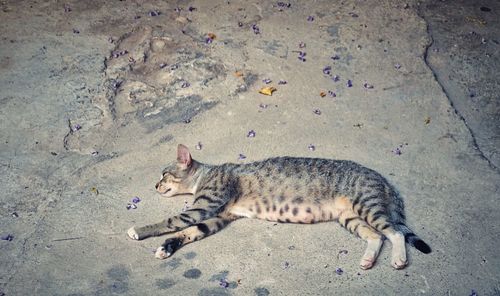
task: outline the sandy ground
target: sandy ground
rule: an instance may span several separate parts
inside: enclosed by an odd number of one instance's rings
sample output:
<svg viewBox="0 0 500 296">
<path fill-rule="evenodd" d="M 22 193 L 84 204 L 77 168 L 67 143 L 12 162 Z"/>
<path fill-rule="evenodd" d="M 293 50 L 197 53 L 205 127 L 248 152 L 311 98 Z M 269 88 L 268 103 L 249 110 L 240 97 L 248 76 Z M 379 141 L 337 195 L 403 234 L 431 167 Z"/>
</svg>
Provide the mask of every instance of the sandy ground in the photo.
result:
<svg viewBox="0 0 500 296">
<path fill-rule="evenodd" d="M 497 72 L 500 67 L 500 3 L 496 1 L 290 1 L 290 6 L 268 1 L 52 1 L 11 1 L 0 1 L 0 210 L 1 216 L 0 295 L 421 295 L 500 295 L 499 220 L 500 148 L 500 89 Z M 379 171 L 391 181 L 405 198 L 409 225 L 434 249 L 429 256 L 409 248 L 410 265 L 402 271 L 390 268 L 390 242 L 386 244 L 374 268 L 364 272 L 357 266 L 366 244 L 333 223 L 310 225 L 277 224 L 258 220 L 239 220 L 215 235 L 180 249 L 173 257 L 160 262 L 151 253 L 165 238 L 153 238 L 135 243 L 124 234 L 131 225 L 152 222 L 182 211 L 184 199 L 162 199 L 153 192 L 163 165 L 174 158 L 177 143 L 188 144 L 197 160 L 210 163 L 245 162 L 283 155 L 351 159 Z M 258 93 L 264 85 L 277 88 L 271 97 Z M 125 208 L 134 196 L 142 198 L 136 209 Z M 222 279 L 230 283 L 227 288 L 219 286 Z M 256 137 L 246 137 L 254 129 Z"/>
</svg>

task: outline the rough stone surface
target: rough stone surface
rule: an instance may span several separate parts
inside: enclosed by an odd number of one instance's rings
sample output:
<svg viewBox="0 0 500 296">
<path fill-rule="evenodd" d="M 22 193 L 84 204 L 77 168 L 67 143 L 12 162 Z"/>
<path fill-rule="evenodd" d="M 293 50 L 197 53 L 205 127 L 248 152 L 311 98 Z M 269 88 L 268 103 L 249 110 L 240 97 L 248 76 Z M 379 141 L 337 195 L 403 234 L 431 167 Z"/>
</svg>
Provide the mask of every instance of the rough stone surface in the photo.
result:
<svg viewBox="0 0 500 296">
<path fill-rule="evenodd" d="M 496 74 L 500 68 L 500 3 L 492 0 L 474 1 L 292 1 L 290 7 L 280 7 L 272 1 L 51 1 L 0 1 L 0 236 L 13 235 L 13 241 L 0 240 L 0 294 L 11 295 L 326 295 L 470 295 L 474 289 L 480 295 L 500 294 L 499 246 L 500 85 Z M 311 225 L 276 224 L 257 220 L 239 220 L 215 235 L 185 247 L 163 262 L 154 258 L 154 251 L 165 238 L 153 238 L 138 242 L 128 239 L 125 233 L 130 226 L 155 221 L 182 211 L 184 200 L 159 198 L 154 192 L 154 185 L 164 164 L 174 159 L 177 143 L 189 145 L 195 158 L 208 163 L 237 162 L 239 153 L 247 157 L 244 162 L 285 155 L 351 159 L 379 171 L 393 183 L 405 199 L 409 225 L 434 248 L 428 256 L 409 248 L 410 265 L 402 271 L 389 267 L 391 245 L 387 242 L 374 268 L 363 272 L 357 265 L 366 245 L 334 223 Z M 270 97 L 258 93 L 267 78 L 277 90 Z M 142 198 L 136 209 L 125 209 L 134 196 Z M 222 277 L 231 285 L 226 289 L 218 285 Z M 257 134 L 252 138 L 245 137 L 251 129 Z M 206 42 L 210 32 L 216 37 Z M 345 271 L 337 276 L 336 267 Z M 305 51 L 304 61 L 297 58 Z M 202 150 L 194 149 L 200 141 Z M 339 257 L 339 250 L 349 250 Z"/>
</svg>

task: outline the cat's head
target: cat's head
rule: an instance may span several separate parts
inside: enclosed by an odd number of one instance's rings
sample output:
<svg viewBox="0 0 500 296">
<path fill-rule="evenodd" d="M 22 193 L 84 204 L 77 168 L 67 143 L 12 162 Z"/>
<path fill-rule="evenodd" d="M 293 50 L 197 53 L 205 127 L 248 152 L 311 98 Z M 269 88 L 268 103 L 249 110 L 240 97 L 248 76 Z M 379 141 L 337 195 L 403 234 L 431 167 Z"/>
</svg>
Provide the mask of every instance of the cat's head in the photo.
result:
<svg viewBox="0 0 500 296">
<path fill-rule="evenodd" d="M 193 176 L 197 169 L 198 163 L 192 159 L 191 155 L 187 147 L 179 143 L 177 153 L 177 161 L 170 164 L 164 169 L 160 180 L 155 187 L 158 193 L 165 197 L 172 197 L 177 195 L 194 194 L 196 180 Z"/>
</svg>

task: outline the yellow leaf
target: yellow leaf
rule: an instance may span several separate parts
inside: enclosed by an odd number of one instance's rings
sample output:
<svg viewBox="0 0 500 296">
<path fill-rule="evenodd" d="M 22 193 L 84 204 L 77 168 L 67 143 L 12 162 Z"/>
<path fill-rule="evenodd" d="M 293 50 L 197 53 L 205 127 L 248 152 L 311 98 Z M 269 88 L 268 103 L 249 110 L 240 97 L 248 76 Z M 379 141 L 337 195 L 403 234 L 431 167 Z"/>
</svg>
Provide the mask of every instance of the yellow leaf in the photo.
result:
<svg viewBox="0 0 500 296">
<path fill-rule="evenodd" d="M 265 95 L 272 96 L 272 93 L 277 90 L 276 88 L 272 87 L 264 87 L 260 89 L 259 92 L 260 93 Z"/>
</svg>

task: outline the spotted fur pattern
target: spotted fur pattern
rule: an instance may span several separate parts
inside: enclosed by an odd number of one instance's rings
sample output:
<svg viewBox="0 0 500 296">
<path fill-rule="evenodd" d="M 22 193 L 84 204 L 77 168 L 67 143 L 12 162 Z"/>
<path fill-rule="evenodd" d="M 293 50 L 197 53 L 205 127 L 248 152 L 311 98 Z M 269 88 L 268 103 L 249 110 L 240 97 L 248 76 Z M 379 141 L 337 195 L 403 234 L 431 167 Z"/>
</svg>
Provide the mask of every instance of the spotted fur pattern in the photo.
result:
<svg viewBox="0 0 500 296">
<path fill-rule="evenodd" d="M 285 223 L 314 223 L 330 221 L 338 221 L 343 227 L 367 241 L 367 247 L 360 263 L 361 268 L 367 269 L 373 266 L 381 248 L 384 237 L 390 240 L 393 246 L 391 264 L 396 269 L 404 268 L 407 264 L 405 241 L 424 253 L 430 253 L 431 249 L 406 226 L 403 201 L 385 178 L 375 171 L 351 161 L 310 158 L 279 157 L 246 164 L 237 164 L 207 165 L 193 160 L 187 148 L 179 144 L 176 162 L 166 168 L 156 186 L 158 192 L 167 197 L 189 194 L 194 195 L 194 202 L 190 209 L 176 216 L 171 217 L 154 224 L 129 229 L 128 234 L 132 239 L 139 240 L 152 236 L 174 233 L 156 252 L 156 257 L 162 259 L 167 258 L 184 245 L 218 232 L 233 220 L 245 217 Z"/>
</svg>

